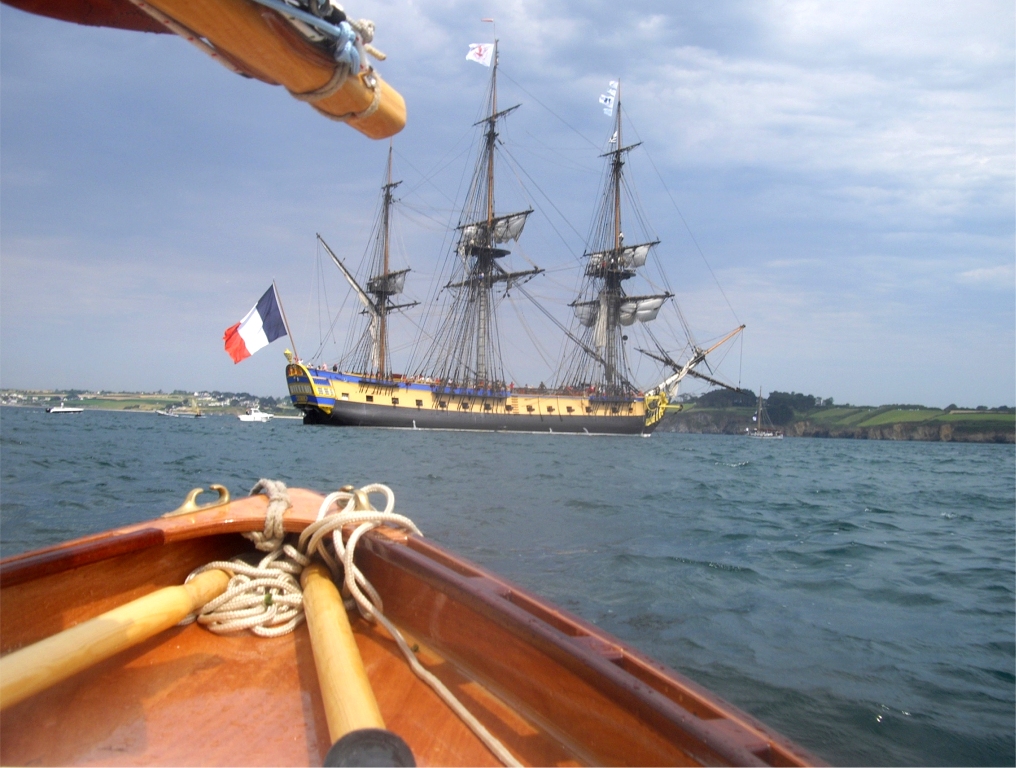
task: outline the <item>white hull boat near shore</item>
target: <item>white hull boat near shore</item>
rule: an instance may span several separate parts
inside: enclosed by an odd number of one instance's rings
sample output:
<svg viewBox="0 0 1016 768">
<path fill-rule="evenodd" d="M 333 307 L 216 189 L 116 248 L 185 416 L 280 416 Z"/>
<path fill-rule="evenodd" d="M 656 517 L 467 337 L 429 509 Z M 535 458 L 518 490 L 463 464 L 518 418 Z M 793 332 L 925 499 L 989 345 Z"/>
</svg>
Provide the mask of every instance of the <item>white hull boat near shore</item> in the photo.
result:
<svg viewBox="0 0 1016 768">
<path fill-rule="evenodd" d="M 243 414 L 238 414 L 238 419 L 244 422 L 252 422 L 265 423 L 271 420 L 274 416 L 273 414 L 262 412 L 257 405 L 249 409 Z"/>
<path fill-rule="evenodd" d="M 83 413 L 83 408 L 71 406 L 67 407 L 63 401 L 59 406 L 53 406 L 46 409 L 46 413 L 63 414 Z"/>
</svg>

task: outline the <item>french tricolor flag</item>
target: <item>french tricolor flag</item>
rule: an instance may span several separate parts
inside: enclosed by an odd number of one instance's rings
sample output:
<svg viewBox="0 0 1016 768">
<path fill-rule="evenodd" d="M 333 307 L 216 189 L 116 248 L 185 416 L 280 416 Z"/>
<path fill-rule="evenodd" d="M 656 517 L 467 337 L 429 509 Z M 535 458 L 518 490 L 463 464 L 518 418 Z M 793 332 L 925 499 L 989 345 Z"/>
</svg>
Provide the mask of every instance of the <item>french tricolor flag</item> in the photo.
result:
<svg viewBox="0 0 1016 768">
<path fill-rule="evenodd" d="M 249 313 L 238 323 L 227 329 L 224 334 L 225 349 L 236 364 L 279 338 L 287 335 L 287 329 L 274 283 Z"/>
</svg>

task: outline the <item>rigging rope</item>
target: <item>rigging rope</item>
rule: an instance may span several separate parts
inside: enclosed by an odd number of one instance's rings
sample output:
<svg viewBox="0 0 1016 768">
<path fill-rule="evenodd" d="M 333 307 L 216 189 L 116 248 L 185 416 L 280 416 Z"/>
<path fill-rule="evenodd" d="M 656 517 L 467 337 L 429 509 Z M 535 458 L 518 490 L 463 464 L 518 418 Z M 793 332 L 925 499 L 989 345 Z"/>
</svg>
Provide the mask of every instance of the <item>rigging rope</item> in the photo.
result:
<svg viewBox="0 0 1016 768">
<path fill-rule="evenodd" d="M 187 578 L 187 582 L 203 571 L 217 568 L 233 573 L 225 593 L 207 604 L 194 616 L 182 623 L 196 621 L 218 635 L 248 630 L 262 637 L 278 637 L 292 632 L 304 620 L 303 599 L 298 576 L 316 554 L 326 563 L 334 578 L 341 572 L 343 585 L 363 617 L 384 627 L 395 641 L 413 672 L 431 688 L 505 766 L 521 766 L 512 754 L 455 696 L 435 675 L 423 667 L 397 627 L 384 615 L 382 598 L 354 563 L 356 543 L 370 530 L 385 525 L 423 536 L 410 518 L 394 512 L 394 492 L 382 483 L 369 484 L 355 491 L 351 485 L 326 496 L 319 508 L 316 519 L 301 532 L 296 548 L 284 542 L 283 515 L 290 506 L 287 487 L 280 481 L 260 479 L 249 495 L 263 494 L 269 498 L 264 531 L 244 533 L 257 549 L 269 553 L 254 567 L 241 556 L 228 561 L 215 561 L 195 570 Z M 387 500 L 383 511 L 371 508 L 368 496 L 380 492 Z M 356 526 L 344 543 L 342 534 L 345 526 Z"/>
</svg>

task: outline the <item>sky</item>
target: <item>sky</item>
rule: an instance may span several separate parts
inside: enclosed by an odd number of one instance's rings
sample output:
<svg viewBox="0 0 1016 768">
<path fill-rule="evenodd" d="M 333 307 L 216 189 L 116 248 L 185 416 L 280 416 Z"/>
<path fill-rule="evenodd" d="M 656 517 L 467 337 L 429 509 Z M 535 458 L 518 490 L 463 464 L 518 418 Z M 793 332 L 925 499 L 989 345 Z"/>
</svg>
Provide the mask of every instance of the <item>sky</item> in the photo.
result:
<svg viewBox="0 0 1016 768">
<path fill-rule="evenodd" d="M 449 245 L 447 228 L 464 196 L 488 70 L 464 59 L 470 43 L 500 40 L 500 105 L 522 104 L 501 132 L 509 179 L 536 209 L 517 254 L 548 271 L 527 286 L 565 323 L 593 213 L 611 126 L 597 101 L 610 79 L 622 81 L 625 142 L 642 141 L 628 164 L 669 285 L 699 344 L 745 323 L 745 333 L 715 360 L 716 375 L 752 390 L 798 391 L 853 404 L 1013 405 L 1016 400 L 1016 104 L 1016 24 L 1012 2 L 635 1 L 622 4 L 584 0 L 364 0 L 346 4 L 350 15 L 375 20 L 375 45 L 389 55 L 377 71 L 407 99 L 408 124 L 393 142 L 399 187 L 399 257 L 413 268 L 407 295 L 426 304 Z M 177 37 L 77 26 L 1 7 L 0 12 L 0 387 L 129 390 L 218 390 L 285 395 L 284 349 L 295 344 L 301 357 L 337 360 L 355 312 L 337 271 L 321 258 L 316 232 L 351 266 L 360 263 L 371 229 L 388 146 L 322 117 L 283 90 L 231 74 Z M 294 335 L 235 365 L 223 349 L 222 334 L 251 308 L 275 279 Z M 517 383 L 551 379 L 561 333 L 532 316 L 522 328 L 506 332 L 507 369 Z M 637 372 L 649 386 L 656 369 L 641 360 Z M 409 341 L 395 348 L 396 366 L 412 352 Z"/>
</svg>

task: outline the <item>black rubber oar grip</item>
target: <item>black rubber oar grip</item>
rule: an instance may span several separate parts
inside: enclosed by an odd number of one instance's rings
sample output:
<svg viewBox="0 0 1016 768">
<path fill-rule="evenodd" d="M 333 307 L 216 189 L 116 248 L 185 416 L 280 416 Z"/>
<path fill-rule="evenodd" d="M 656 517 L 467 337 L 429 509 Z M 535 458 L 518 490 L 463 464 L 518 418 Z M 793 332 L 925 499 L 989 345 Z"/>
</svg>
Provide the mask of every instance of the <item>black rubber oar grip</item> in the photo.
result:
<svg viewBox="0 0 1016 768">
<path fill-rule="evenodd" d="M 324 760 L 324 766 L 335 768 L 359 766 L 374 768 L 388 768 L 415 767 L 416 763 L 412 751 L 401 737 L 385 729 L 365 728 L 349 732 L 336 741 L 329 750 Z"/>
</svg>

